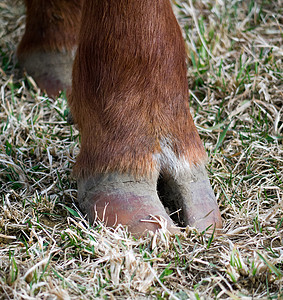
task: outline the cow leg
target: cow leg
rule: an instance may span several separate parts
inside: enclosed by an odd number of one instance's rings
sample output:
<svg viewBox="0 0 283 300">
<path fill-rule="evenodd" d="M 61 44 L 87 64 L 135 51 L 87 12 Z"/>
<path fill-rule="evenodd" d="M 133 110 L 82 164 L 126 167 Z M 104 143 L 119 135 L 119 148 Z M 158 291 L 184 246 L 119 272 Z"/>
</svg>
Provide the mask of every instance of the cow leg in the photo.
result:
<svg viewBox="0 0 283 300">
<path fill-rule="evenodd" d="M 172 223 L 157 196 L 156 185 L 158 174 L 162 173 L 168 178 L 167 185 L 179 195 L 169 200 L 182 209 L 185 224 L 194 225 L 201 230 L 211 226 L 221 227 L 220 215 L 204 167 L 206 155 L 189 111 L 185 46 L 180 29 L 174 16 L 169 0 L 157 0 L 153 1 L 143 0 L 136 1 L 110 0 L 105 1 L 93 0 L 84 4 L 82 12 L 82 23 L 79 36 L 79 43 L 73 70 L 72 92 L 68 99 L 71 111 L 81 133 L 81 149 L 73 172 L 78 177 L 78 198 L 82 209 L 92 221 L 98 218 L 113 226 L 119 223 L 128 225 L 132 233 L 140 234 L 147 229 L 155 229 L 159 226 L 142 220 L 147 220 L 153 215 L 162 215 L 171 227 Z"/>
<path fill-rule="evenodd" d="M 26 10 L 26 27 L 25 32 L 17 50 L 17 57 L 21 68 L 34 78 L 39 87 L 47 92 L 51 96 L 56 96 L 61 91 L 70 89 L 71 85 L 71 81 L 72 67 L 77 44 L 77 38 L 80 21 L 81 9 L 81 0 L 25 0 Z"/>
</svg>

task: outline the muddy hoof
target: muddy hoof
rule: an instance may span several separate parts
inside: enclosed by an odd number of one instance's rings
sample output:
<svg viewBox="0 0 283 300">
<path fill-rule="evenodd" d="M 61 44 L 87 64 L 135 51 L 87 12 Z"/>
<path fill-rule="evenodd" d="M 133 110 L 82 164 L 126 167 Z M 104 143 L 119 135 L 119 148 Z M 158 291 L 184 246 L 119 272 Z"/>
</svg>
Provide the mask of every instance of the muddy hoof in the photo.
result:
<svg viewBox="0 0 283 300">
<path fill-rule="evenodd" d="M 61 91 L 69 92 L 71 88 L 71 84 L 72 68 L 74 58 L 74 54 L 67 52 L 55 52 L 51 53 L 47 52 L 33 52 L 35 53 L 20 54 L 18 53 L 17 57 L 20 67 L 25 71 L 31 76 L 33 77 L 39 88 L 46 92 L 48 96 L 53 97 L 58 96 Z"/>
<path fill-rule="evenodd" d="M 93 177 L 86 180 L 82 179 L 78 181 L 78 197 L 81 209 L 88 217 L 91 223 L 97 220 L 103 221 L 108 226 L 114 227 L 120 224 L 128 226 L 129 231 L 137 237 L 142 235 L 149 231 L 155 231 L 165 225 L 167 229 L 173 233 L 178 232 L 178 230 L 171 219 L 167 214 L 161 202 L 158 197 L 156 189 L 156 183 L 157 179 L 143 179 L 137 180 L 131 176 L 118 174 L 110 174 Z"/>
</svg>

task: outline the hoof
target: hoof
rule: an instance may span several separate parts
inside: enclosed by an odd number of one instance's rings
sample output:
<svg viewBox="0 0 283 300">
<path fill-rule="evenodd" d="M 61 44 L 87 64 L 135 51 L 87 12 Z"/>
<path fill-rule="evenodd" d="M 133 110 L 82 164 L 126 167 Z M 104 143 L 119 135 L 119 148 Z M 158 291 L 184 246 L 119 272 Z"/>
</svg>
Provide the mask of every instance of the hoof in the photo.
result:
<svg viewBox="0 0 283 300">
<path fill-rule="evenodd" d="M 108 226 L 114 227 L 120 224 L 128 226 L 130 232 L 136 236 L 141 236 L 147 231 L 155 231 L 164 226 L 172 233 L 178 233 L 179 229 L 175 226 L 173 221 L 166 212 L 165 207 L 180 211 L 180 215 L 179 224 L 195 227 L 200 231 L 219 232 L 222 227 L 222 222 L 220 212 L 205 169 L 204 164 L 173 176 L 169 174 L 163 175 L 163 187 L 161 194 L 162 203 L 157 195 L 157 178 L 145 179 L 138 180 L 130 175 L 115 174 L 99 175 L 86 179 L 80 179 L 78 182 L 78 198 L 80 207 L 84 213 L 86 213 L 91 223 L 97 220 L 104 222 Z"/>
<path fill-rule="evenodd" d="M 153 179 L 143 179 L 137 180 L 131 176 L 118 174 L 110 174 L 93 177 L 86 180 L 82 179 L 78 181 L 78 196 L 80 207 L 84 213 L 86 213 L 91 223 L 97 220 L 103 221 L 108 226 L 114 227 L 120 224 L 128 226 L 129 231 L 137 237 L 142 235 L 149 231 L 155 231 L 164 226 L 174 234 L 178 231 L 170 217 L 167 214 L 161 202 L 158 197 L 156 189 L 156 184 L 157 178 Z"/>
<path fill-rule="evenodd" d="M 180 210 L 180 215 L 181 221 L 185 226 L 190 225 L 188 226 L 196 227 L 199 231 L 203 231 L 207 229 L 210 231 L 216 230 L 217 231 L 222 228 L 222 222 L 220 213 L 215 196 L 210 184 L 206 170 L 204 165 L 200 165 L 193 168 L 173 176 L 170 174 L 164 174 L 163 179 L 163 184 L 165 196 L 165 205 L 173 201 L 174 207 Z"/>
<path fill-rule="evenodd" d="M 32 52 L 34 53 L 19 54 L 19 52 L 17 57 L 20 67 L 29 74 L 29 75 L 33 77 L 39 88 L 46 92 L 48 96 L 53 97 L 58 96 L 61 91 L 69 92 L 71 88 L 72 76 L 72 68 L 74 57 L 73 53 L 65 52 Z"/>
</svg>

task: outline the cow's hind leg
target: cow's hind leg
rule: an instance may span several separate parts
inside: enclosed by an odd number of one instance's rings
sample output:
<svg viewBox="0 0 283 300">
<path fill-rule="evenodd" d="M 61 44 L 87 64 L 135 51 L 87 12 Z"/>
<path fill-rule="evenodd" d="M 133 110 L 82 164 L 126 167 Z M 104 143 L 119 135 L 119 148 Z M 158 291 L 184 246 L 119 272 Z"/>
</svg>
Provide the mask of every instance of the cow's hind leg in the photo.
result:
<svg viewBox="0 0 283 300">
<path fill-rule="evenodd" d="M 77 44 L 77 37 L 80 23 L 81 9 L 81 0 L 53 0 L 49 1 L 43 0 L 25 0 L 26 10 L 26 27 L 25 32 L 17 50 L 17 58 L 21 68 L 34 78 L 39 87 L 47 92 L 51 96 L 55 96 L 61 91 L 70 89 L 71 85 L 71 81 L 72 67 Z"/>
</svg>

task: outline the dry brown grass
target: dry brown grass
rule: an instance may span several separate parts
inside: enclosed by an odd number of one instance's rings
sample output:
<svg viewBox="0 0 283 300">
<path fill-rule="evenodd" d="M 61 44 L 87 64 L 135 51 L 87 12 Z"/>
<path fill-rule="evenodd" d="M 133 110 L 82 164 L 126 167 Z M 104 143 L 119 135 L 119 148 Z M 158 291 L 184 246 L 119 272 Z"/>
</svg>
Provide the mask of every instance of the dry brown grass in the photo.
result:
<svg viewBox="0 0 283 300">
<path fill-rule="evenodd" d="M 229 298 L 234 299 L 278 299 L 283 297 L 283 155 L 282 138 L 283 134 L 282 111 L 283 102 L 282 61 L 282 18 L 282 1 L 214 1 L 210 0 L 190 1 L 175 1 L 175 8 L 186 37 L 190 62 L 188 74 L 191 96 L 190 101 L 194 118 L 210 157 L 208 168 L 224 221 L 224 233 L 214 238 L 190 228 L 178 236 L 169 236 L 165 230 L 137 241 L 130 237 L 122 227 L 112 230 L 99 225 L 92 229 L 78 214 L 76 207 L 76 186 L 71 176 L 71 168 L 79 149 L 79 137 L 76 129 L 66 124 L 66 100 L 64 96 L 55 100 L 47 98 L 39 91 L 31 78 L 22 76 L 12 62 L 15 48 L 24 29 L 24 9 L 20 1 L 5 0 L 0 3 L 0 79 L 1 93 L 0 126 L 0 299 L 86 299 L 99 298 L 122 299 L 148 298 L 191 299 Z"/>
</svg>

